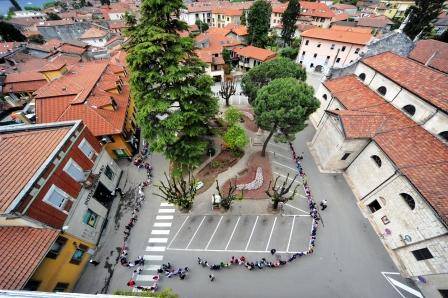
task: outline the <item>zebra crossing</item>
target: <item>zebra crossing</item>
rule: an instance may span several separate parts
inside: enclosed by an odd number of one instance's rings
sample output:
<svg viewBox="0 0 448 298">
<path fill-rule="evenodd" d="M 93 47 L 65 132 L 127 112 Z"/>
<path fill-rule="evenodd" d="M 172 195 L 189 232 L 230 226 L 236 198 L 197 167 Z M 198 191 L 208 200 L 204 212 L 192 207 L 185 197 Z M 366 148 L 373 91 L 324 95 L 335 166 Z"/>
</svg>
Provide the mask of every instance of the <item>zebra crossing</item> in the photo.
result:
<svg viewBox="0 0 448 298">
<path fill-rule="evenodd" d="M 157 271 L 163 263 L 164 254 L 168 240 L 168 237 L 170 233 L 175 211 L 174 207 L 171 203 L 161 202 L 156 220 L 153 224 L 150 237 L 148 240 L 145 251 L 146 253 L 143 257 L 145 261 L 145 265 L 141 274 L 136 277 L 136 281 L 144 282 L 153 281 L 153 277 L 157 275 Z"/>
</svg>

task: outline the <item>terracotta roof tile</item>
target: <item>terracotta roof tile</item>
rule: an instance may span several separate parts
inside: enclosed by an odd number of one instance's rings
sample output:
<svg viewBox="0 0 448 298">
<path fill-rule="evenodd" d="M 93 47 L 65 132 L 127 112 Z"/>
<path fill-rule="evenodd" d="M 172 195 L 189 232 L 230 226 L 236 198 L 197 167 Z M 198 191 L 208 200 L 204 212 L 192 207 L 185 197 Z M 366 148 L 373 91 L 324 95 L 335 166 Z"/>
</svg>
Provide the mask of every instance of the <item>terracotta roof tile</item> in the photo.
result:
<svg viewBox="0 0 448 298">
<path fill-rule="evenodd" d="M 10 226 L 8 227 L 0 227 L 0 288 L 8 290 L 21 290 L 44 258 L 59 234 L 59 231 L 48 228 L 38 228 Z"/>
<path fill-rule="evenodd" d="M 349 17 L 349 15 L 345 13 L 340 13 L 342 14 L 337 14 L 332 18 L 332 22 L 347 20 Z"/>
<path fill-rule="evenodd" d="M 444 222 L 448 225 L 448 201 L 446 195 L 448 191 L 448 185 L 445 180 L 448 174 L 448 147 L 438 139 L 372 91 L 354 76 L 349 76 L 327 81 L 324 84 L 337 99 L 345 106 L 346 110 L 328 111 L 339 117 L 343 126 L 346 138 L 372 138 L 394 163 L 398 168 L 420 192 L 441 217 Z"/>
<path fill-rule="evenodd" d="M 302 32 L 302 37 L 305 37 L 319 39 L 334 41 L 349 43 L 354 44 L 365 45 L 372 39 L 372 35 L 370 33 L 358 32 L 351 27 L 338 26 L 337 28 L 316 28 L 312 29 Z"/>
<path fill-rule="evenodd" d="M 270 50 L 260 48 L 252 46 L 249 46 L 245 47 L 234 49 L 234 52 L 240 56 L 242 56 L 255 59 L 263 62 L 274 59 L 276 57 L 276 53 Z"/>
<path fill-rule="evenodd" d="M 230 23 L 223 28 L 228 29 L 232 30 L 228 33 L 226 35 L 230 33 L 231 32 L 235 33 L 235 34 L 240 36 L 244 36 L 248 35 L 248 30 L 246 26 L 234 24 L 232 23 Z"/>
<path fill-rule="evenodd" d="M 429 39 L 431 40 L 419 40 L 416 45 L 412 52 L 409 54 L 409 58 L 419 62 L 437 70 L 448 73 L 448 44 L 440 41 Z"/>
<path fill-rule="evenodd" d="M 81 55 L 87 51 L 88 50 L 84 47 L 80 47 L 69 44 L 63 44 L 62 46 L 58 48 L 58 51 L 65 53 L 68 53 Z"/>
<path fill-rule="evenodd" d="M 28 182 L 38 169 L 50 155 L 68 132 L 69 128 L 65 127 L 54 128 L 34 130 L 20 132 L 2 133 L 0 135 L 0 178 L 0 208 L 2 214 L 10 205 L 19 193 Z"/>
<path fill-rule="evenodd" d="M 57 61 L 53 61 L 49 63 L 48 63 L 39 70 L 39 72 L 41 72 L 54 71 L 59 70 L 65 66 L 66 66 L 66 63 L 64 61 L 60 60 L 55 60 Z"/>
<path fill-rule="evenodd" d="M 37 27 L 45 27 L 62 26 L 70 25 L 74 24 L 74 21 L 70 20 L 48 20 L 50 21 L 39 22 L 37 25 Z"/>
<path fill-rule="evenodd" d="M 107 32 L 98 28 L 94 27 L 91 27 L 80 36 L 80 39 L 84 39 L 99 38 L 103 37 L 107 35 Z"/>
<path fill-rule="evenodd" d="M 445 111 L 448 111 L 448 76 L 423 65 L 413 60 L 399 56 L 391 52 L 386 52 L 381 54 L 363 59 L 362 62 L 390 79 L 402 87 L 422 98 L 437 107 Z"/>
<path fill-rule="evenodd" d="M 357 22 L 357 26 L 365 27 L 378 28 L 382 28 L 388 25 L 390 25 L 394 24 L 392 21 L 385 16 L 373 16 L 371 17 L 365 17 L 359 18 Z"/>
</svg>

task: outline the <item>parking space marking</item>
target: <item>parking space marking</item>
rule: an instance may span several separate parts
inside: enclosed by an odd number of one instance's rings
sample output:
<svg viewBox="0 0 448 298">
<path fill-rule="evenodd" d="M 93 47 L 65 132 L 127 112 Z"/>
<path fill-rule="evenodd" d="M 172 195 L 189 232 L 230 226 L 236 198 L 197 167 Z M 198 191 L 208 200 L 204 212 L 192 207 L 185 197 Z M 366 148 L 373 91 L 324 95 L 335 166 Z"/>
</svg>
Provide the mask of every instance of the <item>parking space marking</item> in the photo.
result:
<svg viewBox="0 0 448 298">
<path fill-rule="evenodd" d="M 247 250 L 249 245 L 254 232 L 256 226 L 259 218 L 259 216 L 257 216 L 253 227 L 249 238 L 245 248 L 246 252 Z"/>
<path fill-rule="evenodd" d="M 153 235 L 168 235 L 170 232 L 170 230 L 152 230 L 151 233 Z"/>
<path fill-rule="evenodd" d="M 187 249 L 188 249 L 195 237 L 197 233 L 202 225 L 202 224 L 204 221 L 206 216 L 204 216 L 195 232 L 189 242 L 186 248 Z"/>
<path fill-rule="evenodd" d="M 291 205 L 287 203 L 284 204 L 284 205 L 297 210 L 302 212 L 306 214 L 305 216 L 309 216 L 310 216 L 309 214 L 310 213 L 306 211 Z M 304 216 L 305 215 L 302 215 L 300 216 Z M 296 216 L 295 214 L 294 216 Z"/>
<path fill-rule="evenodd" d="M 289 238 L 286 251 L 289 252 L 289 249 L 290 245 L 293 232 L 294 228 L 294 227 L 296 216 L 294 216 L 293 219 L 290 232 Z"/>
<path fill-rule="evenodd" d="M 235 232 L 240 220 L 241 216 L 239 216 L 232 232 L 225 248 L 226 251 L 233 237 Z"/>
<path fill-rule="evenodd" d="M 157 215 L 156 218 L 156 220 L 171 220 L 173 219 L 173 215 Z"/>
<path fill-rule="evenodd" d="M 162 261 L 163 259 L 163 255 L 144 255 L 143 257 L 145 261 Z"/>
<path fill-rule="evenodd" d="M 295 172 L 297 172 L 297 168 L 293 168 L 280 163 L 275 161 L 273 161 L 271 162 L 281 166 L 289 169 Z"/>
<path fill-rule="evenodd" d="M 168 238 L 149 238 L 148 243 L 167 243 Z"/>
<path fill-rule="evenodd" d="M 189 216 L 187 216 L 184 221 L 181 225 L 179 229 L 174 236 L 170 242 L 168 246 L 168 248 L 169 248 L 180 232 L 188 219 L 189 219 Z"/>
<path fill-rule="evenodd" d="M 211 237 L 208 242 L 205 248 L 205 249 L 209 249 L 208 248 L 216 232 L 217 231 L 220 224 L 223 218 L 223 217 L 222 215 L 218 223 L 218 224 L 215 228 L 211 236 Z"/>
<path fill-rule="evenodd" d="M 163 202 L 159 205 L 162 207 L 173 207 L 174 205 L 170 203 Z"/>
<path fill-rule="evenodd" d="M 162 246 L 148 246 L 147 248 L 146 246 L 146 251 L 164 252 L 166 249 L 166 247 Z"/>
<path fill-rule="evenodd" d="M 276 216 L 274 219 L 274 220 L 270 233 L 266 247 L 265 251 L 266 250 L 267 252 L 270 243 L 273 232 L 276 224 L 277 218 Z"/>
<path fill-rule="evenodd" d="M 278 156 L 288 159 L 292 158 L 291 157 L 280 154 L 272 151 L 267 151 L 270 153 L 274 155 L 274 157 Z"/>
<path fill-rule="evenodd" d="M 160 209 L 159 208 L 158 213 L 174 213 L 175 211 L 175 209 Z"/>
<path fill-rule="evenodd" d="M 170 222 L 157 222 L 152 226 L 157 227 L 171 227 L 172 223 Z"/>
</svg>

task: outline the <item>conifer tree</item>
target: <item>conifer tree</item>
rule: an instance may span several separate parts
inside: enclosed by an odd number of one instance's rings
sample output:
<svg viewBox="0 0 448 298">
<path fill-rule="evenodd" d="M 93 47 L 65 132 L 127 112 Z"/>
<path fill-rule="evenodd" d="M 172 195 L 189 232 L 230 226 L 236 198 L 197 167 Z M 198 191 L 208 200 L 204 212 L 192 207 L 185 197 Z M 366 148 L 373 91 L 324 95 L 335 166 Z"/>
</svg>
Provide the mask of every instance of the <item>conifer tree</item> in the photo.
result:
<svg viewBox="0 0 448 298">
<path fill-rule="evenodd" d="M 282 39 L 285 45 L 290 45 L 296 29 L 296 23 L 298 19 L 300 11 L 300 7 L 299 0 L 290 0 L 286 9 L 283 13 L 282 16 L 282 24 L 283 28 L 281 34 Z"/>
<path fill-rule="evenodd" d="M 256 0 L 249 11 L 248 16 L 246 21 L 248 28 L 248 43 L 254 46 L 263 48 L 267 45 L 268 41 L 268 37 L 270 26 L 270 20 L 272 9 L 271 4 L 265 0 Z"/>
</svg>

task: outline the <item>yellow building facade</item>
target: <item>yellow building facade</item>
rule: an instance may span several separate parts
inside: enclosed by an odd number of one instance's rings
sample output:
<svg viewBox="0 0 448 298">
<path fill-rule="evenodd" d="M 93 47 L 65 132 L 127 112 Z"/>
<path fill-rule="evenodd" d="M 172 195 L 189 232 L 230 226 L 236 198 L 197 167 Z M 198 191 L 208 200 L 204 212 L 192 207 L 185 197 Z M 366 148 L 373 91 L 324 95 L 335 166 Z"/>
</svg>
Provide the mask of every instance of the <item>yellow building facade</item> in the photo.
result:
<svg viewBox="0 0 448 298">
<path fill-rule="evenodd" d="M 385 0 L 380 1 L 385 5 L 386 9 L 384 13 L 385 16 L 391 19 L 402 19 L 405 17 L 405 13 L 411 6 L 415 4 L 415 2 L 413 1 L 403 1 Z"/>
<path fill-rule="evenodd" d="M 76 284 L 86 264 L 89 262 L 90 254 L 88 253 L 89 249 L 93 249 L 95 246 L 65 233 L 61 233 L 42 262 L 32 276 L 28 284 L 35 285 L 35 290 L 49 292 L 71 292 Z"/>
</svg>

